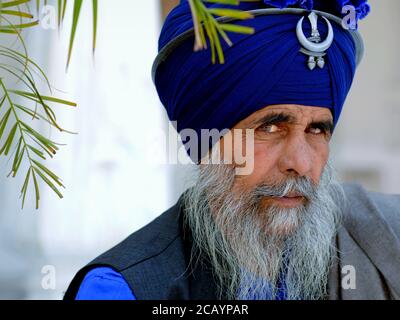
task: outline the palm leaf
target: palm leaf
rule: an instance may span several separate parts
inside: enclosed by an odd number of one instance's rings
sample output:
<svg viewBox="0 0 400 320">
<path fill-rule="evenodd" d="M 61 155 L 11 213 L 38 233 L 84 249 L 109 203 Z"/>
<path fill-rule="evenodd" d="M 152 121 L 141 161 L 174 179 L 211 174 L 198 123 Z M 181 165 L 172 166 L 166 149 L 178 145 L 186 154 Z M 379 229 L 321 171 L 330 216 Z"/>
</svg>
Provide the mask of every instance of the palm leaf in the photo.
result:
<svg viewBox="0 0 400 320">
<path fill-rule="evenodd" d="M 50 82 L 42 68 L 30 58 L 22 33 L 25 29 L 37 27 L 39 23 L 30 12 L 29 5 L 36 5 L 36 10 L 39 14 L 42 5 L 46 5 L 48 1 L 32 0 L 0 0 L 0 36 L 15 37 L 15 42 L 9 46 L 0 45 L 0 155 L 12 157 L 11 170 L 8 176 L 15 177 L 20 170 L 25 159 L 28 164 L 23 185 L 21 189 L 22 207 L 24 207 L 29 185 L 33 186 L 36 200 L 36 209 L 40 205 L 40 191 L 39 178 L 61 198 L 60 187 L 64 188 L 60 178 L 44 164 L 48 157 L 53 158 L 59 149 L 60 144 L 53 141 L 34 128 L 26 119 L 32 122 L 42 121 L 63 132 L 74 133 L 64 129 L 59 125 L 52 105 L 61 105 L 76 107 L 76 103 L 53 96 Z M 72 27 L 68 52 L 67 67 L 70 62 L 83 0 L 73 0 Z M 92 0 L 93 10 L 93 35 L 92 44 L 94 53 L 96 47 L 98 0 Z M 58 25 L 60 29 L 65 16 L 67 5 L 67 0 L 57 0 Z M 36 84 L 37 78 L 44 82 L 50 94 L 40 92 Z M 18 87 L 9 86 L 13 79 Z M 6 83 L 4 79 L 11 80 Z"/>
<path fill-rule="evenodd" d="M 254 28 L 230 24 L 224 28 L 224 23 L 219 22 L 214 16 L 225 17 L 242 20 L 246 19 L 253 18 L 252 14 L 248 12 L 234 9 L 222 8 L 208 8 L 203 2 L 232 5 L 237 5 L 241 2 L 238 0 L 188 0 L 192 15 L 195 37 L 194 51 L 202 50 L 207 48 L 206 34 L 209 40 L 211 49 L 211 59 L 213 64 L 216 63 L 216 53 L 218 56 L 218 60 L 221 64 L 225 62 L 224 56 L 220 40 L 220 36 L 229 46 L 233 45 L 226 32 L 231 32 L 245 34 L 250 34 L 254 33 Z M 253 2 L 259 0 L 247 0 L 247 2 Z M 206 31 L 204 33 L 203 26 Z"/>
</svg>

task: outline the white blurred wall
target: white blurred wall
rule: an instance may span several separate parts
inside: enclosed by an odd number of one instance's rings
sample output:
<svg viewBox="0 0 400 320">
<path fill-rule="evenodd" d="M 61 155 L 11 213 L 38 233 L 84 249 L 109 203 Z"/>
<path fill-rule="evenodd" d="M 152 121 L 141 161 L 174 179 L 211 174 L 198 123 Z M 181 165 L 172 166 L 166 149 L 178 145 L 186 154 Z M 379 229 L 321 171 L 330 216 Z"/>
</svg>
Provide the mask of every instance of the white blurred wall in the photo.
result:
<svg viewBox="0 0 400 320">
<path fill-rule="evenodd" d="M 351 91 L 338 124 L 333 142 L 332 153 L 338 170 L 343 180 L 348 181 L 358 181 L 371 190 L 393 193 L 400 193 L 400 54 L 400 21 L 398 17 L 400 10 L 400 2 L 395 0 L 370 0 L 372 8 L 370 15 L 364 20 L 360 22 L 360 31 L 363 36 L 365 44 L 365 57 L 357 72 Z"/>
</svg>

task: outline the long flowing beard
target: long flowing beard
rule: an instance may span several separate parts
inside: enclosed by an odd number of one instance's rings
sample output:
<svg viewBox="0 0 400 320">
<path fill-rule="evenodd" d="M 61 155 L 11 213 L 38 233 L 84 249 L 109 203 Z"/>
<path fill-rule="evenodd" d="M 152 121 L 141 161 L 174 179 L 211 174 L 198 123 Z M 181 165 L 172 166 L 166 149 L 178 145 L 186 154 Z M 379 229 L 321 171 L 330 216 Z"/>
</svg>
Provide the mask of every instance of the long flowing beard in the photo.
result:
<svg viewBox="0 0 400 320">
<path fill-rule="evenodd" d="M 322 299 L 326 297 L 329 269 L 336 249 L 333 243 L 341 217 L 341 209 L 337 204 L 342 203 L 344 198 L 343 189 L 334 177 L 332 167 L 328 164 L 325 168 L 318 186 L 313 185 L 308 178 L 290 178 L 280 184 L 271 185 L 263 184 L 247 192 L 232 192 L 235 175 L 233 167 L 225 165 L 208 165 L 201 169 L 196 184 L 185 193 L 185 222 L 192 231 L 193 240 L 192 261 L 207 257 L 217 279 L 219 297 L 230 299 L 274 299 L 278 289 L 278 279 L 284 270 L 285 293 L 287 299 Z M 308 201 L 298 208 L 282 208 L 275 206 L 262 207 L 262 200 L 267 196 L 283 196 L 293 191 L 303 194 Z"/>
</svg>

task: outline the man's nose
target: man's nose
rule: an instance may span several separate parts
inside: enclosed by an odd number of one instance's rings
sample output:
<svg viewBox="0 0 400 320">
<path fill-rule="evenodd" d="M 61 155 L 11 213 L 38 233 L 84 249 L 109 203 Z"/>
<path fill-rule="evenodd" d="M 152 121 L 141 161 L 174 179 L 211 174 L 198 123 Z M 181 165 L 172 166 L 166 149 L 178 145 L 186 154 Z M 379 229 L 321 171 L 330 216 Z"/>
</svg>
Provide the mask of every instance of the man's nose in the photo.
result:
<svg viewBox="0 0 400 320">
<path fill-rule="evenodd" d="M 282 148 L 282 153 L 279 159 L 278 166 L 279 170 L 285 175 L 304 176 L 309 176 L 312 168 L 313 158 L 313 151 L 311 147 L 307 141 L 304 135 L 300 134 L 294 134 L 286 139 L 284 148 Z"/>
</svg>

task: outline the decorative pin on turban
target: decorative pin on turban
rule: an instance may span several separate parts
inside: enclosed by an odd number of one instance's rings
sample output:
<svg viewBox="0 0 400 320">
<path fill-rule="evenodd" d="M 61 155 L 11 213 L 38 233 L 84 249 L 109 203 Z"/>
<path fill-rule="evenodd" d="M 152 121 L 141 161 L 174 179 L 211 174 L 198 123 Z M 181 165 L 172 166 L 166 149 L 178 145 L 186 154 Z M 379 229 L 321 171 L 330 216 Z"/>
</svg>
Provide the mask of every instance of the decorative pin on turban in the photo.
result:
<svg viewBox="0 0 400 320">
<path fill-rule="evenodd" d="M 224 54 L 224 63 L 216 64 L 211 62 L 209 50 L 193 51 L 195 31 L 190 1 L 184 0 L 167 15 L 159 38 L 159 52 L 153 64 L 152 75 L 159 97 L 168 114 L 169 119 L 175 123 L 178 132 L 186 128 L 194 129 L 200 138 L 202 129 L 216 129 L 220 131 L 230 128 L 253 113 L 269 105 L 284 104 L 294 104 L 329 108 L 333 114 L 334 125 L 336 125 L 354 77 L 356 68 L 362 58 L 363 52 L 362 38 L 356 29 L 352 30 L 343 27 L 344 7 L 348 5 L 354 9 L 356 22 L 368 15 L 370 8 L 366 0 L 287 0 L 241 1 L 237 6 L 203 1 L 207 9 L 238 9 L 252 14 L 253 18 L 244 20 L 224 17 L 216 18 L 219 22 L 254 29 L 254 34 L 228 33 L 232 44 L 220 43 Z M 199 162 L 200 156 L 193 157 L 189 154 L 195 163 Z M 208 42 L 208 48 L 213 44 Z"/>
</svg>

